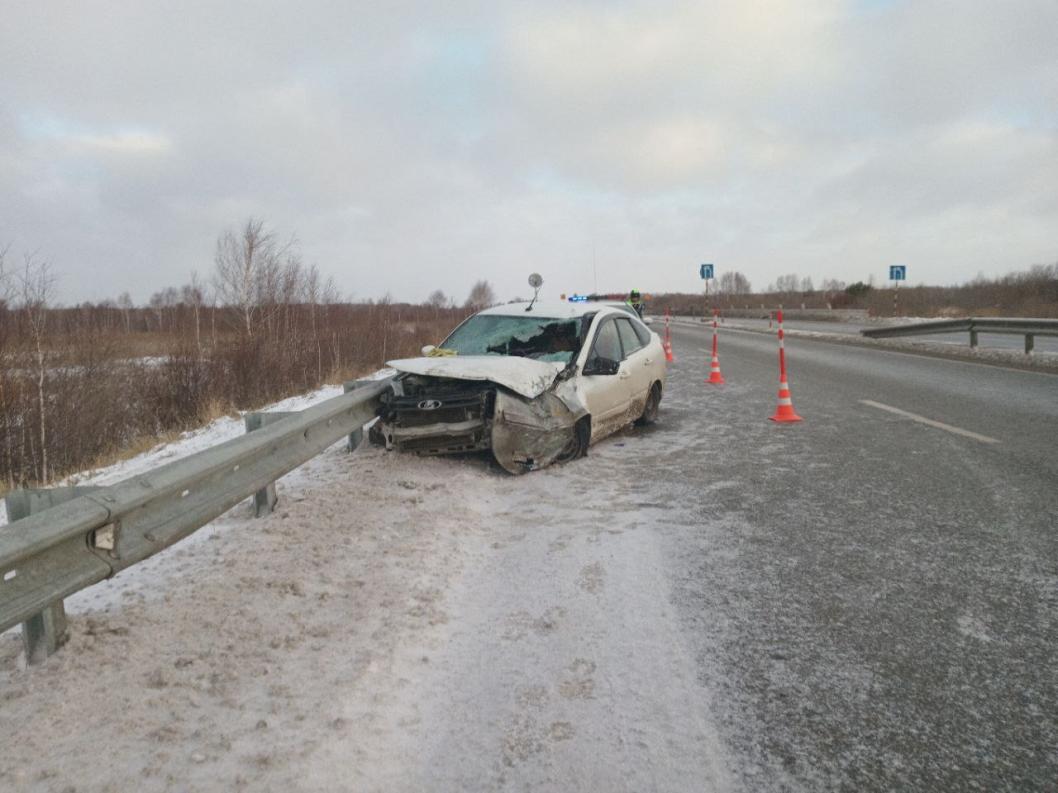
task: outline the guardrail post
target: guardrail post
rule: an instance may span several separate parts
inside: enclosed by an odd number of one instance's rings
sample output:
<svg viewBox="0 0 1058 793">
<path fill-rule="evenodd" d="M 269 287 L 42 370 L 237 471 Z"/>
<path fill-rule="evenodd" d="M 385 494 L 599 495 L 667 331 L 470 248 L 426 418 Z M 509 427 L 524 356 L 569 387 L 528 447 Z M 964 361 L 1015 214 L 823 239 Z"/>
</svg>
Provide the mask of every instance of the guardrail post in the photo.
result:
<svg viewBox="0 0 1058 793">
<path fill-rule="evenodd" d="M 34 665 L 42 662 L 57 651 L 67 640 L 67 623 L 63 599 L 50 604 L 40 612 L 22 623 L 22 636 L 27 664 Z M 65 487 L 16 490 L 6 496 L 5 501 L 9 525 L 38 512 L 101 489 L 96 486 L 69 486 Z"/>
<path fill-rule="evenodd" d="M 1025 340 L 1024 349 L 1026 356 L 1032 353 L 1034 349 L 1034 334 L 1025 334 Z"/>
<path fill-rule="evenodd" d="M 349 434 L 347 447 L 349 452 L 353 452 L 359 447 L 363 440 L 364 433 L 362 427 Z M 348 393 L 357 389 L 378 381 L 376 381 L 362 379 L 360 380 L 347 381 L 343 383 L 343 392 Z"/>
<path fill-rule="evenodd" d="M 970 347 L 975 349 L 978 345 L 978 331 L 974 328 L 972 326 L 969 332 L 970 336 Z"/>
<path fill-rule="evenodd" d="M 251 412 L 244 414 L 246 432 L 249 433 L 267 426 L 287 417 L 297 415 L 297 412 Z M 270 482 L 263 488 L 255 492 L 254 497 L 255 517 L 262 517 L 269 514 L 273 511 L 278 500 L 275 482 Z"/>
</svg>

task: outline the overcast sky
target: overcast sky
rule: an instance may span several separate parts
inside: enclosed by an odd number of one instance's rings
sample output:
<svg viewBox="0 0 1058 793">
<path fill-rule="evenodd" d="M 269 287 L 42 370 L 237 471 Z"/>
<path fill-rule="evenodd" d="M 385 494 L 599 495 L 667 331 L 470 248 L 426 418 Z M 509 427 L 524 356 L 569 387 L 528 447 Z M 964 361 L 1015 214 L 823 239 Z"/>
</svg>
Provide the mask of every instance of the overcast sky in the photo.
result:
<svg viewBox="0 0 1058 793">
<path fill-rule="evenodd" d="M 601 289 L 696 291 L 698 263 L 744 272 L 757 290 L 789 271 L 816 279 L 885 280 L 888 264 L 907 264 L 911 283 L 951 283 L 1058 260 L 1058 3 L 1054 0 L 790 0 L 786 2 L 369 2 L 14 2 L 4 2 L 0 24 L 0 245 L 41 252 L 59 271 L 62 300 L 103 299 L 127 290 L 140 302 L 162 287 L 210 274 L 217 234 L 256 215 L 282 235 L 297 234 L 303 259 L 334 276 L 344 294 L 418 301 L 438 287 L 462 300 L 476 278 L 489 278 L 503 299 L 526 293 L 529 272 L 543 273 L 546 291 L 579 291 Z"/>
</svg>

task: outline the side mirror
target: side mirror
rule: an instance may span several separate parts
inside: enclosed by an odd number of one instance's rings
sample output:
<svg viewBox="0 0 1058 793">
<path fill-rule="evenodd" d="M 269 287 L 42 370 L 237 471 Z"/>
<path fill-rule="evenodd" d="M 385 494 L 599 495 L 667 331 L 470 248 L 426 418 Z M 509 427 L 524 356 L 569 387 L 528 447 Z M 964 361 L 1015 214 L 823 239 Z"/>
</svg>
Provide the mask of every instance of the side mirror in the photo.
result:
<svg viewBox="0 0 1058 793">
<path fill-rule="evenodd" d="M 587 376 L 598 375 L 616 375 L 620 368 L 620 362 L 609 359 L 596 357 L 588 360 L 583 367 L 583 374 Z"/>
<path fill-rule="evenodd" d="M 427 357 L 436 349 L 435 345 L 426 345 L 421 348 L 421 352 L 422 356 Z"/>
</svg>

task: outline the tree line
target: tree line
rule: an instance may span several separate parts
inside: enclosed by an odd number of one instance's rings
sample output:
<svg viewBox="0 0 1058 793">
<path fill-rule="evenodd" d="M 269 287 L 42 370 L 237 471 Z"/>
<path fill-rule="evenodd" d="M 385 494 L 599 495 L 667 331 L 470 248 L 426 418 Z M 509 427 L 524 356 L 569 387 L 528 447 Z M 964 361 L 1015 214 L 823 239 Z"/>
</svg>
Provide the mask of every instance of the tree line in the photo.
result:
<svg viewBox="0 0 1058 793">
<path fill-rule="evenodd" d="M 127 292 L 114 299 L 68 307 L 56 305 L 56 273 L 51 263 L 34 253 L 16 258 L 9 248 L 0 250 L 0 490 L 46 484 L 71 473 L 98 466 L 226 414 L 249 409 L 380 368 L 386 360 L 417 355 L 422 344 L 439 342 L 465 316 L 497 301 L 488 281 L 477 282 L 461 306 L 437 289 L 424 304 L 398 303 L 389 297 L 355 302 L 343 300 L 334 282 L 301 260 L 296 239 L 282 239 L 260 220 L 251 218 L 239 227 L 219 234 L 208 279 L 193 273 L 187 284 L 160 289 L 143 305 L 136 305 Z"/>
<path fill-rule="evenodd" d="M 747 278 L 739 271 L 722 272 L 708 296 L 702 293 L 675 293 L 654 295 L 653 306 L 657 311 L 667 308 L 676 313 L 701 314 L 716 308 L 773 308 L 779 305 L 817 309 L 860 309 L 879 317 L 898 315 L 928 317 L 983 316 L 1058 317 L 1058 264 L 1035 266 L 990 279 L 982 275 L 965 284 L 950 286 L 878 286 L 872 276 L 869 280 L 849 283 L 833 278 L 824 279 L 817 289 L 811 278 L 793 273 L 782 275 L 760 292 L 754 292 Z"/>
</svg>

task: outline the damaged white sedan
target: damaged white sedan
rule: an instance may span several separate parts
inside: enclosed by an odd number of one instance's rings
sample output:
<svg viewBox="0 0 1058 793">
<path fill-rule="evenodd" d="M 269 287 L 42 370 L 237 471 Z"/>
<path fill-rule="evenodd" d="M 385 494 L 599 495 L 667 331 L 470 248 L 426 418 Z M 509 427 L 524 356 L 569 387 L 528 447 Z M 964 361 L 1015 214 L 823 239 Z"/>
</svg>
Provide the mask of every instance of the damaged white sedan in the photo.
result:
<svg viewBox="0 0 1058 793">
<path fill-rule="evenodd" d="M 661 340 L 638 319 L 617 308 L 584 303 L 532 304 L 520 303 L 488 309 L 463 321 L 439 347 L 424 347 L 424 357 L 387 362 L 398 374 L 392 382 L 392 391 L 384 395 L 372 436 L 388 448 L 434 455 L 490 450 L 501 467 L 516 474 L 583 456 L 591 444 L 634 421 L 646 424 L 655 420 L 665 384 L 666 366 Z"/>
</svg>

